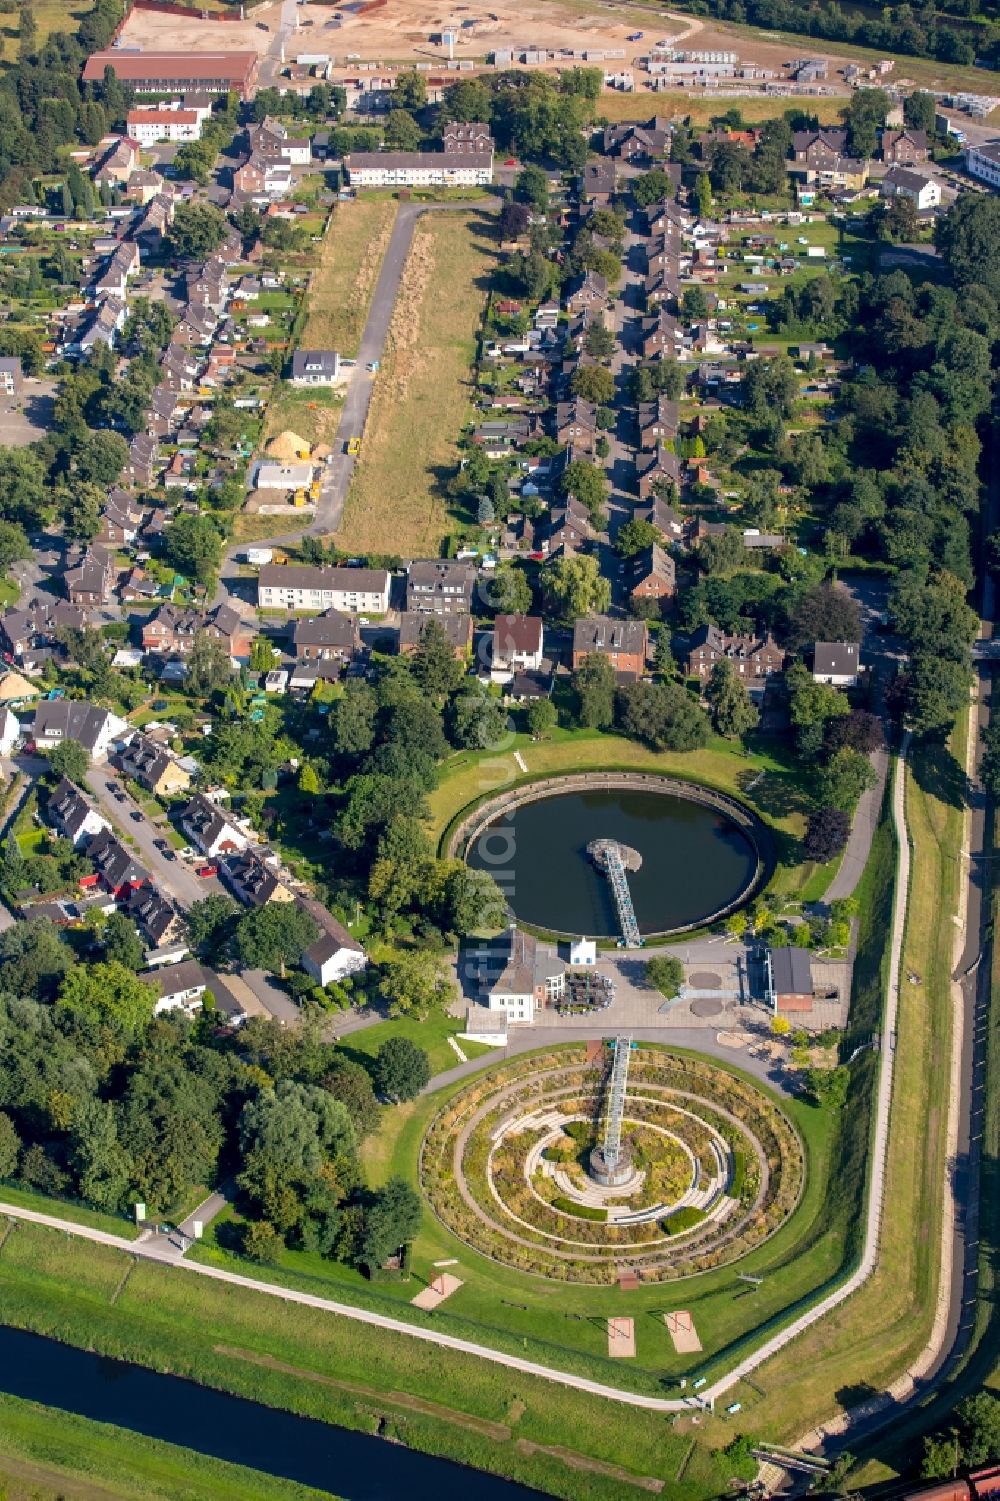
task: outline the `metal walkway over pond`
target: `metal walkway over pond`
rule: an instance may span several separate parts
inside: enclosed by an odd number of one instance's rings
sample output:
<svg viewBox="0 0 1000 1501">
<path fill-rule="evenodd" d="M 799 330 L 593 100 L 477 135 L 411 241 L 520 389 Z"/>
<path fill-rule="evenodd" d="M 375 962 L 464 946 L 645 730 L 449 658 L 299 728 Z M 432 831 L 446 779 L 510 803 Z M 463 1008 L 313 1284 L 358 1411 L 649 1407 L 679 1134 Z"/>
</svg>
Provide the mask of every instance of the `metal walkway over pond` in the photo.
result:
<svg viewBox="0 0 1000 1501">
<path fill-rule="evenodd" d="M 641 857 L 634 851 L 622 848 L 615 840 L 599 839 L 586 846 L 597 868 L 603 872 L 610 883 L 616 906 L 622 936 L 621 945 L 626 948 L 641 947 L 643 942 L 637 922 L 626 874 L 626 861 L 635 869 L 641 864 Z"/>
</svg>

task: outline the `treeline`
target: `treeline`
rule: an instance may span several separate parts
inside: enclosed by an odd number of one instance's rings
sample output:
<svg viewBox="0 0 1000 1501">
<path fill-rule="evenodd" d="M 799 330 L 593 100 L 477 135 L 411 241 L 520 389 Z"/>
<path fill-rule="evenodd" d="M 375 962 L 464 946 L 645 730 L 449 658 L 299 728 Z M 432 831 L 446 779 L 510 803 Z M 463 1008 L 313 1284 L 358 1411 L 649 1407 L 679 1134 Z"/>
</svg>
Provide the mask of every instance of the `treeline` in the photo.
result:
<svg viewBox="0 0 1000 1501">
<path fill-rule="evenodd" d="M 749 24 L 767 30 L 792 33 L 889 52 L 933 58 L 945 63 L 969 65 L 979 59 L 995 66 L 1000 58 L 1000 26 L 993 24 L 950 25 L 933 12 L 915 11 L 910 5 L 884 6 L 878 16 L 847 10 L 836 3 L 803 3 L 799 0 L 719 0 L 710 7 L 704 0 L 689 0 L 678 7 L 694 15 L 709 15 L 739 24 Z M 975 0 L 950 0 L 944 8 L 957 17 L 990 14 L 996 7 L 975 4 Z"/>
<path fill-rule="evenodd" d="M 37 28 L 30 4 L 22 7 L 19 14 L 19 57 L 0 78 L 0 208 L 7 208 L 20 201 L 33 199 L 32 181 L 38 174 L 62 170 L 61 148 L 79 142 L 95 145 L 112 126 L 123 121 L 133 94 L 116 80 L 110 69 L 100 85 L 83 85 L 80 73 L 89 54 L 108 45 L 124 12 L 124 0 L 96 0 L 95 6 L 82 17 L 76 33 L 53 32 L 40 47 L 36 45 Z"/>
<path fill-rule="evenodd" d="M 128 1214 L 141 1201 L 150 1217 L 186 1212 L 202 1189 L 231 1174 L 236 1176 L 244 1225 L 230 1232 L 231 1245 L 260 1260 L 275 1260 L 284 1245 L 320 1252 L 375 1270 L 417 1231 L 420 1204 L 412 1190 L 395 1180 L 374 1194 L 365 1187 L 359 1164 L 359 1145 L 381 1120 L 379 1097 L 410 1098 L 428 1081 L 427 1055 L 401 1038 L 387 1042 L 366 1069 L 321 1040 L 319 1023 L 307 1016 L 296 1030 L 254 1019 L 236 1033 L 216 1028 L 210 1002 L 197 1022 L 176 1011 L 154 1017 L 154 991 L 119 960 L 81 958 L 46 918 L 18 924 L 0 938 L 0 1177 L 47 1194 L 76 1197 L 104 1212 Z"/>
</svg>

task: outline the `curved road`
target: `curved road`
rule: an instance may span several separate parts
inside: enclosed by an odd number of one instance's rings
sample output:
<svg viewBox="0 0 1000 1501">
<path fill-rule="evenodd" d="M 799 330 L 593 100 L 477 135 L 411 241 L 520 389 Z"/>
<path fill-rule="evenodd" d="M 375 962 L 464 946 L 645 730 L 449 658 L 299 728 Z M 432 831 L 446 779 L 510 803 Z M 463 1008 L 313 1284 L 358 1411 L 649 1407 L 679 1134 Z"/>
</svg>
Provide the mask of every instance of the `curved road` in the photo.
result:
<svg viewBox="0 0 1000 1501">
<path fill-rule="evenodd" d="M 905 824 L 905 763 L 908 744 L 905 738 L 894 772 L 892 806 L 899 851 L 890 954 L 889 982 L 878 1087 L 870 1192 L 866 1215 L 864 1250 L 858 1267 L 844 1282 L 751 1353 L 700 1395 L 682 1399 L 658 1398 L 624 1390 L 508 1354 L 480 1344 L 318 1296 L 297 1291 L 184 1259 L 160 1237 L 151 1236 L 134 1241 L 0 1201 L 0 1214 L 47 1226 L 191 1273 L 428 1342 L 626 1405 L 661 1412 L 687 1411 L 694 1406 L 711 1405 L 747 1375 L 846 1300 L 862 1285 L 877 1264 L 882 1218 L 882 1191 L 887 1151 L 894 1059 L 894 1040 L 910 866 L 909 844 Z"/>
</svg>

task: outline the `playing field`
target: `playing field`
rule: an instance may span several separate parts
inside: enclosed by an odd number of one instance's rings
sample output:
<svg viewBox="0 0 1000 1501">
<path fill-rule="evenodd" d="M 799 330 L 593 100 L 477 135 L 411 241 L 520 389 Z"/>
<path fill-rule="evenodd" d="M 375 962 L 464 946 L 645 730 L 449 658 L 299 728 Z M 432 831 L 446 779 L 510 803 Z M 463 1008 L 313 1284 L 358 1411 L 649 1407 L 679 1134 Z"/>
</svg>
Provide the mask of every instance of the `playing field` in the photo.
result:
<svg viewBox="0 0 1000 1501">
<path fill-rule="evenodd" d="M 458 465 L 457 438 L 469 414 L 472 394 L 470 369 L 494 255 L 493 222 L 488 214 L 474 210 L 426 215 L 417 225 L 403 274 L 366 425 L 363 450 L 349 490 L 339 542 L 348 551 L 434 557 L 448 528 L 443 489 Z"/>
</svg>

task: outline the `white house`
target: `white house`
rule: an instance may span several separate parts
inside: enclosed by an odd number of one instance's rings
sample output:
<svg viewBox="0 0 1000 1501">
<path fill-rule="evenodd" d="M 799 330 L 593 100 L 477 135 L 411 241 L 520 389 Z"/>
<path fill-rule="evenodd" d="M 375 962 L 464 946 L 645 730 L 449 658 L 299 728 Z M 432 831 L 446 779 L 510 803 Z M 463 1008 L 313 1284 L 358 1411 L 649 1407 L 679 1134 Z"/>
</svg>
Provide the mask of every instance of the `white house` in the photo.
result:
<svg viewBox="0 0 1000 1501">
<path fill-rule="evenodd" d="M 976 145 L 971 143 L 964 146 L 966 169 L 970 175 L 994 189 L 1000 189 L 1000 138 Z"/>
<path fill-rule="evenodd" d="M 595 966 L 597 961 L 597 946 L 595 941 L 585 938 L 580 938 L 572 941 L 570 945 L 569 964 L 574 968 Z"/>
<path fill-rule="evenodd" d="M 38 751 L 48 751 L 69 738 L 84 745 L 92 761 L 101 761 L 107 757 L 111 745 L 128 727 L 126 721 L 108 710 L 92 706 L 85 702 L 62 699 L 42 701 L 35 710 L 32 736 Z"/>
<path fill-rule="evenodd" d="M 293 355 L 290 380 L 293 385 L 302 386 L 329 386 L 335 384 L 339 376 L 340 360 L 338 352 L 331 350 L 300 350 Z"/>
<path fill-rule="evenodd" d="M 145 147 L 160 141 L 179 142 L 191 142 L 200 140 L 202 129 L 202 119 L 199 110 L 182 108 L 136 109 L 129 111 L 127 118 L 129 136 Z"/>
<path fill-rule="evenodd" d="M 211 858 L 245 849 L 250 841 L 245 831 L 213 801 L 202 793 L 194 796 L 179 816 L 181 828 L 194 845 L 207 857 Z"/>
<path fill-rule="evenodd" d="M 519 672 L 540 670 L 543 658 L 543 620 L 539 617 L 504 613 L 495 617 L 492 648 L 491 676 L 497 681 L 506 681 Z"/>
<path fill-rule="evenodd" d="M 486 186 L 493 181 L 493 154 L 490 150 L 482 153 L 466 154 L 439 152 L 393 152 L 353 153 L 344 157 L 344 165 L 350 185 L 357 188 L 444 186 Z"/>
<path fill-rule="evenodd" d="M 361 945 L 337 919 L 320 903 L 312 899 L 299 898 L 299 905 L 312 917 L 320 931 L 319 936 L 301 956 L 302 969 L 324 986 L 366 969 L 367 957 Z"/>
<path fill-rule="evenodd" d="M 898 197 L 907 198 L 914 202 L 918 211 L 938 206 L 941 202 L 941 188 L 938 182 L 907 167 L 892 167 L 882 180 L 880 195 L 885 198 Z"/>
<path fill-rule="evenodd" d="M 259 463 L 255 475 L 254 484 L 257 489 L 267 489 L 285 492 L 307 488 L 311 484 L 313 476 L 313 466 L 308 463 L 286 463 L 276 460 L 264 460 Z"/>
<path fill-rule="evenodd" d="M 10 755 L 21 734 L 20 722 L 10 709 L 5 707 L 0 710 L 0 755 L 6 756 Z"/>
<path fill-rule="evenodd" d="M 60 834 L 71 841 L 75 849 L 85 845 L 91 837 L 105 830 L 110 832 L 111 826 L 78 787 L 64 777 L 50 793 L 47 808 L 48 818 Z"/>
<path fill-rule="evenodd" d="M 344 613 L 385 614 L 389 607 L 390 577 L 388 571 L 345 567 L 270 565 L 262 566 L 258 577 L 258 606 L 263 609 L 313 610 L 319 613 L 333 608 Z"/>
<path fill-rule="evenodd" d="M 860 645 L 853 642 L 817 642 L 814 651 L 813 679 L 817 682 L 840 687 L 854 687 L 858 684 L 860 669 L 859 661 Z"/>
<path fill-rule="evenodd" d="M 562 996 L 565 991 L 565 966 L 552 950 L 541 948 L 534 936 L 511 925 L 506 932 L 491 948 L 488 963 L 492 971 L 483 983 L 490 1011 L 502 1011 L 510 1023 L 533 1023 L 537 1009 Z"/>
</svg>

